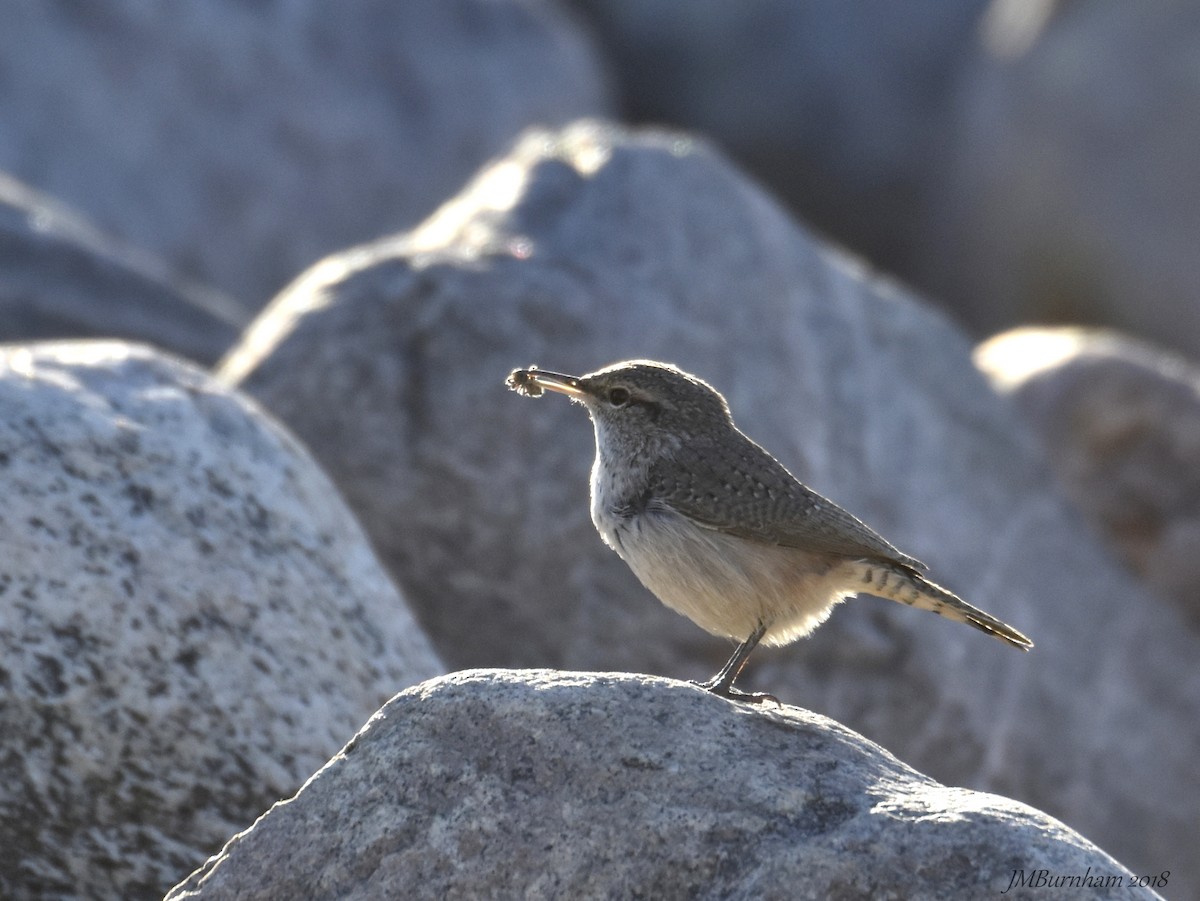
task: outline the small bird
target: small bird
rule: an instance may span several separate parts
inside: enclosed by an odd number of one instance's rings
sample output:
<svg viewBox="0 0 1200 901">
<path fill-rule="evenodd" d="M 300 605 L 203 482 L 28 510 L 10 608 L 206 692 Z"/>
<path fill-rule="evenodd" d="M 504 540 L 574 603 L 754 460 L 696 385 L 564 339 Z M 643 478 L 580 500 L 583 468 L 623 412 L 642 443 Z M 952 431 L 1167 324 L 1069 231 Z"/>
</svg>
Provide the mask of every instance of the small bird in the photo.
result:
<svg viewBox="0 0 1200 901">
<path fill-rule="evenodd" d="M 757 643 L 780 647 L 811 633 L 847 595 L 867 593 L 934 612 L 968 624 L 1023 651 L 1034 645 L 1024 634 L 924 577 L 925 564 L 903 553 L 860 520 L 800 482 L 783 465 L 736 427 L 723 395 L 703 381 L 669 364 L 639 360 L 618 363 L 577 378 L 532 367 L 511 372 L 507 385 L 522 395 L 537 397 L 550 389 L 586 406 L 595 428 L 596 455 L 591 475 L 591 519 L 604 540 L 663 603 L 712 634 L 741 642 L 723 668 L 700 687 L 723 697 L 746 701 L 775 700 L 768 694 L 742 692 L 733 685 Z"/>
</svg>

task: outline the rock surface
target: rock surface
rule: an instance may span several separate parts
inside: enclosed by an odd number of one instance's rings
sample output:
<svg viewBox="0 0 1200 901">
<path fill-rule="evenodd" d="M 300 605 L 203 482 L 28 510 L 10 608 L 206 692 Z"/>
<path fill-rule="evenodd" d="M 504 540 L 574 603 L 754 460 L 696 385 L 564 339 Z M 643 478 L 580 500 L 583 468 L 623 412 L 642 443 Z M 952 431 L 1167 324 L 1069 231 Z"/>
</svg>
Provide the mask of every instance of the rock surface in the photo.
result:
<svg viewBox="0 0 1200 901">
<path fill-rule="evenodd" d="M 1148 344 L 1118 334 L 1073 328 L 1044 329 L 1028 328 L 999 335 L 976 349 L 975 361 L 1000 391 L 1010 393 L 1046 444 L 1051 463 L 1072 501 L 1119 551 L 1122 558 L 1156 591 L 1180 605 L 1196 629 L 1200 630 L 1200 485 L 1200 368 Z"/>
<path fill-rule="evenodd" d="M 593 28 L 612 69 L 625 112 L 636 121 L 672 124 L 708 134 L 811 224 L 891 271 L 906 271 L 925 235 L 921 228 L 952 148 L 946 144 L 960 72 L 976 50 L 976 31 L 987 0 L 892 2 L 888 0 L 805 0 L 759 0 L 753 3 L 691 0 L 684 18 L 673 0 L 571 0 Z"/>
<path fill-rule="evenodd" d="M 953 298 L 955 307 L 984 334 L 1030 322 L 1108 324 L 1196 356 L 1200 349 L 1200 254 L 1195 253 L 1200 229 L 1200 179 L 1195 178 L 1195 149 L 1200 143 L 1200 117 L 1180 113 L 1200 106 L 1200 68 L 1195 64 L 1200 18 L 1191 0 L 1169 0 L 1146 7 L 1111 0 L 1075 4 L 1040 0 L 1026 3 L 995 1 L 985 47 L 962 72 L 958 112 L 943 139 L 951 148 L 933 205 L 934 221 L 920 243 L 919 279 L 936 295 Z"/>
<path fill-rule="evenodd" d="M 117 244 L 53 201 L 0 174 L 0 334 L 0 342 L 75 337 L 112 337 L 148 342 L 206 365 L 214 363 L 232 344 L 248 318 L 231 300 L 195 287 L 175 284 L 162 265 Z"/>
<path fill-rule="evenodd" d="M 287 797 L 395 691 L 440 671 L 438 662 L 333 486 L 297 443 L 256 407 L 194 368 L 139 347 L 105 341 L 0 347 L 0 471 L 5 493 L 0 515 L 0 833 L 0 898 L 160 899 L 164 891 L 279 797 Z"/>
<path fill-rule="evenodd" d="M 488 897 L 561 898 L 899 898 L 958 899 L 999 894 L 1019 871 L 1112 878 L 1123 886 L 1099 897 L 1153 898 L 1153 891 L 1126 888 L 1133 874 L 1088 841 L 1049 816 L 1005 798 L 939 785 L 845 727 L 796 707 L 749 710 L 683 684 L 649 677 L 540 672 L 474 671 L 429 682 L 397 695 L 292 799 L 276 806 L 168 895 L 168 899 L 328 899 Z"/>
<path fill-rule="evenodd" d="M 605 110 L 604 90 L 590 48 L 550 3 L 515 0 L 347 0 L 332 7 L 323 2 L 247 3 L 237 0 L 191 0 L 165 7 L 133 0 L 114 0 L 102 6 L 27 4 L 6 11 L 0 31 L 0 168 L 79 209 L 104 230 L 155 253 L 184 274 L 229 292 L 255 311 L 298 270 L 334 250 L 419 221 L 528 124 L 556 124 Z"/>
<path fill-rule="evenodd" d="M 956 623 L 871 598 L 850 602 L 803 645 L 753 657 L 751 684 L 839 719 L 940 780 L 1013 795 L 1067 821 L 1138 869 L 1155 872 L 1190 857 L 1200 785 L 1192 751 L 1200 745 L 1200 642 L 1176 612 L 1152 600 L 1080 527 L 1030 433 L 972 365 L 970 341 L 948 322 L 798 230 L 767 197 L 704 145 L 686 136 L 580 125 L 561 132 L 532 134 L 417 231 L 331 257 L 303 275 L 260 317 L 221 368 L 297 430 L 342 488 L 446 659 L 455 667 L 505 665 L 646 671 L 690 678 L 711 676 L 730 650 L 657 603 L 597 537 L 588 517 L 587 478 L 594 449 L 585 413 L 555 396 L 531 401 L 508 392 L 501 382 L 511 367 L 536 363 L 560 371 L 585 371 L 621 358 L 646 357 L 674 362 L 724 391 L 740 426 L 815 488 L 871 522 L 903 550 L 929 562 L 936 579 L 1030 635 L 1039 646 L 1025 656 Z"/>
</svg>

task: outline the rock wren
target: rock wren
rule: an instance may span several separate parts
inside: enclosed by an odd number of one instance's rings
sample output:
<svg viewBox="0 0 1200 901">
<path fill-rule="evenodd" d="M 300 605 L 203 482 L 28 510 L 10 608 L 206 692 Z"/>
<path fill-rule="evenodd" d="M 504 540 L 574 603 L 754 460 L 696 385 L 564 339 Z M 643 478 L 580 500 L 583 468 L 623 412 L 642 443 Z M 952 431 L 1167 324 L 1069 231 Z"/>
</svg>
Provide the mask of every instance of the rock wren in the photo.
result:
<svg viewBox="0 0 1200 901">
<path fill-rule="evenodd" d="M 801 483 L 783 465 L 734 426 L 725 398 L 707 383 L 668 364 L 629 360 L 578 378 L 534 368 L 513 370 L 506 384 L 523 395 L 536 397 L 551 389 L 585 405 L 595 426 L 596 456 L 591 475 L 591 518 L 603 539 L 661 601 L 710 633 L 741 642 L 725 666 L 701 687 L 729 699 L 758 701 L 771 696 L 738 691 L 733 684 L 758 642 L 780 647 L 812 632 L 847 595 L 866 593 L 918 607 L 973 626 L 1019 649 L 1034 646 L 1027 636 L 922 576 L 925 565 L 900 551 L 857 518 Z"/>
</svg>

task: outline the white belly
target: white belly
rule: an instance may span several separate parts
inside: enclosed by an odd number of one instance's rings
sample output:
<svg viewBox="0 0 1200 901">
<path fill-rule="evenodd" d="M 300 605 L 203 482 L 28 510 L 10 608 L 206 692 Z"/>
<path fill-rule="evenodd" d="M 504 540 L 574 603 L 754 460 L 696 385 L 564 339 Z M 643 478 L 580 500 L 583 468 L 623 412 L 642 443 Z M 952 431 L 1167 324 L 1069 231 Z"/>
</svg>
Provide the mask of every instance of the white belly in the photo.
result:
<svg viewBox="0 0 1200 901">
<path fill-rule="evenodd" d="M 844 567 L 832 567 L 828 558 L 797 550 L 742 539 L 697 525 L 672 511 L 651 510 L 621 520 L 593 508 L 593 518 L 605 541 L 623 558 L 644 585 L 667 606 L 685 616 L 710 633 L 740 641 L 745 640 L 760 622 L 767 626 L 764 644 L 781 646 L 806 635 L 827 618 L 834 605 L 855 591 Z"/>
</svg>

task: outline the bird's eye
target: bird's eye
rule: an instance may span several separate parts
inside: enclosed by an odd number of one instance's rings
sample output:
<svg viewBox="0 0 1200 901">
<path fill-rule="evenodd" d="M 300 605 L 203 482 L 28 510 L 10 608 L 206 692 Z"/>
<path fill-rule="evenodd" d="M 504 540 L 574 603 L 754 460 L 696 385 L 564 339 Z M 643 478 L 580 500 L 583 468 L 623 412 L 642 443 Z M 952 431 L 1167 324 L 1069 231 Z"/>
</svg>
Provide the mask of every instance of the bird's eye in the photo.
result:
<svg viewBox="0 0 1200 901">
<path fill-rule="evenodd" d="M 614 407 L 620 407 L 626 404 L 630 398 L 630 393 L 627 389 L 620 387 L 612 387 L 608 393 L 608 401 Z"/>
</svg>

